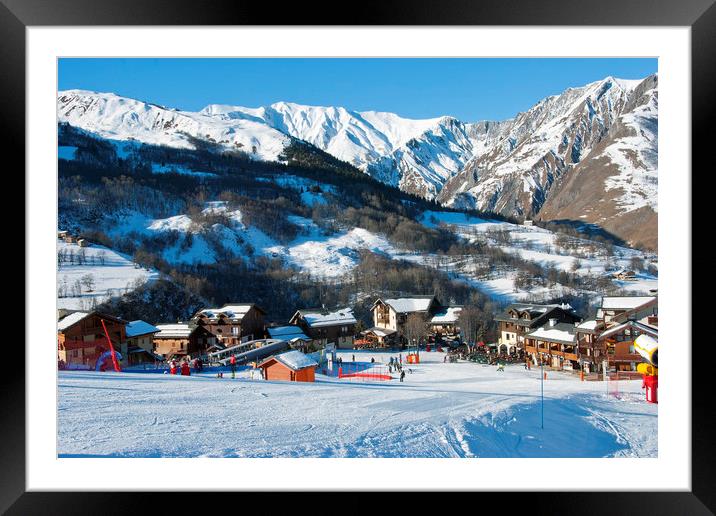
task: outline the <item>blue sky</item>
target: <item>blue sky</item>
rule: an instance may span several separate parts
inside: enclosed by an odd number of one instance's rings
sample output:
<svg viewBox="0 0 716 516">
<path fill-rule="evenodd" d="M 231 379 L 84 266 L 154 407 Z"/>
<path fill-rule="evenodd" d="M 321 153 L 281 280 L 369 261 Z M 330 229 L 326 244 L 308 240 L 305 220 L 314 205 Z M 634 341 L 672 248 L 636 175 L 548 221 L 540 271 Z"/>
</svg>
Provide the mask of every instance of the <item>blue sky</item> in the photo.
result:
<svg viewBox="0 0 716 516">
<path fill-rule="evenodd" d="M 412 58 L 303 59 L 263 58 L 250 59 L 180 58 L 61 58 L 58 64 L 59 90 L 76 88 L 117 94 L 184 110 L 196 111 L 211 103 L 256 107 L 283 100 L 300 104 L 341 106 L 358 111 L 372 110 L 393 112 L 408 118 L 430 118 L 449 114 L 465 121 L 507 119 L 527 109 L 544 97 L 609 76 L 634 80 L 657 72 L 657 59 L 627 58 L 545 58 L 541 59 L 469 58 L 442 58 L 434 59 Z"/>
</svg>

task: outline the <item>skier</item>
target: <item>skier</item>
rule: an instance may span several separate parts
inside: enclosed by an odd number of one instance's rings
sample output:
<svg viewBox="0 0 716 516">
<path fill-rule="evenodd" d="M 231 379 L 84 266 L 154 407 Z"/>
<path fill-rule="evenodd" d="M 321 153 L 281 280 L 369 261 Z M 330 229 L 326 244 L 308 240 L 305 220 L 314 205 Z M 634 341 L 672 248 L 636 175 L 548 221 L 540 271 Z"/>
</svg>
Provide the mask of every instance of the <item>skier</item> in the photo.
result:
<svg viewBox="0 0 716 516">
<path fill-rule="evenodd" d="M 177 371 L 177 365 L 175 360 L 171 360 L 170 365 L 170 374 L 175 375 L 176 375 Z"/>
<path fill-rule="evenodd" d="M 401 371 L 400 376 L 400 382 L 403 382 L 404 381 L 405 373 L 404 371 Z"/>
<path fill-rule="evenodd" d="M 355 355 L 352 355 L 352 361 L 355 362 Z"/>
<path fill-rule="evenodd" d="M 189 362 L 187 361 L 183 361 L 181 367 L 181 375 L 184 376 L 189 376 L 190 374 L 190 369 Z"/>
<path fill-rule="evenodd" d="M 201 372 L 203 368 L 203 362 L 200 357 L 198 357 L 195 362 L 195 365 L 197 372 Z"/>
<path fill-rule="evenodd" d="M 371 357 L 371 363 L 374 363 L 375 361 L 374 357 Z"/>
</svg>

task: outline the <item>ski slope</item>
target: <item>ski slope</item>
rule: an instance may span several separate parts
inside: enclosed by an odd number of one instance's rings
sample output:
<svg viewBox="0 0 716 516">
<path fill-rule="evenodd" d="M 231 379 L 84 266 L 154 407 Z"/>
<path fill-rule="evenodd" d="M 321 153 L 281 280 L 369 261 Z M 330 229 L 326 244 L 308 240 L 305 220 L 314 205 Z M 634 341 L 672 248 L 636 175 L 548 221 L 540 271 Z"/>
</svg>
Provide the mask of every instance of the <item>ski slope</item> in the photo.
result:
<svg viewBox="0 0 716 516">
<path fill-rule="evenodd" d="M 620 382 L 621 399 L 608 396 L 604 382 L 583 382 L 568 373 L 549 373 L 544 386 L 544 431 L 540 427 L 540 383 L 538 370 L 526 371 L 520 366 L 507 366 L 503 374 L 494 367 L 465 362 L 443 363 L 443 353 L 422 353 L 420 365 L 413 365 L 403 384 L 396 380 L 368 383 L 351 382 L 317 374 L 315 383 L 270 382 L 250 379 L 250 370 L 243 370 L 237 379 L 217 379 L 214 372 L 185 377 L 151 373 L 108 373 L 59 371 L 58 383 L 58 454 L 62 457 L 657 457 L 657 405 L 645 403 L 640 381 Z M 347 364 L 355 354 L 357 361 L 387 363 L 390 353 L 347 351 L 339 354 Z"/>
</svg>

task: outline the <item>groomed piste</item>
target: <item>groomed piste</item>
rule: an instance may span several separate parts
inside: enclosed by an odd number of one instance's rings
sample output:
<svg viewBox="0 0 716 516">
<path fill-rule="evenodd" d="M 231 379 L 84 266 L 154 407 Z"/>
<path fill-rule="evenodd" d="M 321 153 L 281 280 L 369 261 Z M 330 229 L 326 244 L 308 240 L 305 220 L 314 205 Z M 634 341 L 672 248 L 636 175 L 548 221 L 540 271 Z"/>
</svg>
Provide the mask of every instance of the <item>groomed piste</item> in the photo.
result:
<svg viewBox="0 0 716 516">
<path fill-rule="evenodd" d="M 241 368 L 236 379 L 218 379 L 212 370 L 187 377 L 135 372 L 59 371 L 58 452 L 61 457 L 475 457 L 657 457 L 657 404 L 646 403 L 640 381 L 621 382 L 618 398 L 609 395 L 603 382 L 580 382 L 578 377 L 554 372 L 544 384 L 544 429 L 540 429 L 540 370 L 527 371 L 521 366 L 508 366 L 499 374 L 495 367 L 466 362 L 443 363 L 443 352 L 420 353 L 421 363 L 412 366 L 404 381 L 353 381 L 317 374 L 315 383 L 251 380 L 250 368 Z M 353 351 L 337 353 L 345 363 L 355 355 L 357 361 L 387 364 L 391 354 Z"/>
</svg>

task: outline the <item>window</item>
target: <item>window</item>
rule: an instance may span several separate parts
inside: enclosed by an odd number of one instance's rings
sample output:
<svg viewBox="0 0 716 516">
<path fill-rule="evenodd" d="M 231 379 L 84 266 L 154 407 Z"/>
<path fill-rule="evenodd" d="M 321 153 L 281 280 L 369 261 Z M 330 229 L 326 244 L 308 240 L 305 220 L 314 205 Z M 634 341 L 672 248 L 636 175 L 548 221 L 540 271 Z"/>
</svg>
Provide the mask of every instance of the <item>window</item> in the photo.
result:
<svg viewBox="0 0 716 516">
<path fill-rule="evenodd" d="M 238 335 L 239 333 L 240 328 L 237 326 L 232 326 L 231 330 L 233 335 Z"/>
</svg>

